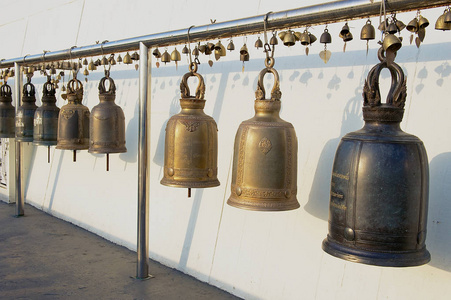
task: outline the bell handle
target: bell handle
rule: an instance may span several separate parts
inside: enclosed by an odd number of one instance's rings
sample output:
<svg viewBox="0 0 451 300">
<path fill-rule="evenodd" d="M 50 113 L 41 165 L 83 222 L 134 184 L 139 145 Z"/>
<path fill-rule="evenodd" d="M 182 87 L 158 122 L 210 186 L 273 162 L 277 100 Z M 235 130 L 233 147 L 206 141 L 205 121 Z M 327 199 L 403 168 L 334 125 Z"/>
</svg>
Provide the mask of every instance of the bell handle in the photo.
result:
<svg viewBox="0 0 451 300">
<path fill-rule="evenodd" d="M 1 96 L 10 96 L 12 95 L 12 91 L 10 86 L 6 83 L 1 86 L 0 91 Z"/>
<path fill-rule="evenodd" d="M 115 94 L 116 88 L 114 81 L 111 77 L 104 77 L 100 80 L 98 88 L 99 90 L 99 94 Z M 105 86 L 105 81 L 108 80 L 109 82 L 109 89 L 107 90 Z"/>
<path fill-rule="evenodd" d="M 279 75 L 277 71 L 273 68 L 271 67 L 267 67 L 260 72 L 257 85 L 257 91 L 255 92 L 256 96 L 256 100 L 265 100 L 265 95 L 266 93 L 263 82 L 264 76 L 268 73 L 272 73 L 274 77 L 274 85 L 271 92 L 271 100 L 280 100 L 281 98 L 280 84 L 279 79 Z M 273 65 L 273 62 L 268 65 Z M 270 59 L 274 60 L 271 57 Z"/>
<path fill-rule="evenodd" d="M 44 83 L 43 88 L 43 93 L 44 95 L 51 96 L 55 95 L 56 91 L 54 85 L 49 81 L 48 81 Z"/>
<path fill-rule="evenodd" d="M 203 77 L 199 74 L 194 72 L 189 72 L 184 75 L 180 84 L 181 96 L 183 98 L 191 98 L 189 86 L 188 87 L 187 81 L 189 77 L 197 77 L 199 80 L 196 90 L 195 98 L 203 100 L 204 99 L 205 89 L 205 85 Z"/>
<path fill-rule="evenodd" d="M 78 79 L 74 78 L 70 80 L 67 85 L 68 93 L 76 93 L 78 91 L 83 89 L 83 87 L 82 83 Z"/>
<path fill-rule="evenodd" d="M 364 99 L 364 105 L 377 106 L 381 105 L 381 99 L 379 85 L 379 79 L 381 71 L 386 68 L 390 71 L 391 77 L 391 86 L 386 99 L 386 104 L 401 108 L 403 108 L 406 100 L 406 81 L 404 73 L 399 65 L 394 62 L 388 63 L 382 47 L 379 50 L 378 55 L 381 62 L 371 69 L 365 82 L 363 95 Z"/>
<path fill-rule="evenodd" d="M 35 89 L 34 85 L 30 82 L 28 82 L 24 84 L 23 89 L 23 95 L 26 96 L 31 97 L 35 95 Z"/>
</svg>

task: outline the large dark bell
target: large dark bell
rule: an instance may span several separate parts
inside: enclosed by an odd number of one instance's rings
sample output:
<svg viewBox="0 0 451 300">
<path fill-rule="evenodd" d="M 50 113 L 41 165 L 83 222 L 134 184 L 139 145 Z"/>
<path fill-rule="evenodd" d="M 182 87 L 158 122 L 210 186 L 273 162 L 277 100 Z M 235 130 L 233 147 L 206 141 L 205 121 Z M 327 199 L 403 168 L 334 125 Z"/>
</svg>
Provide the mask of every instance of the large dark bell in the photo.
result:
<svg viewBox="0 0 451 300">
<path fill-rule="evenodd" d="M 5 82 L 0 89 L 0 138 L 15 138 L 15 109 L 12 104 L 12 96 L 11 87 Z"/>
<path fill-rule="evenodd" d="M 83 98 L 83 88 L 82 84 L 78 79 L 74 78 L 67 83 L 67 97 L 68 103 L 62 107 L 59 114 L 58 123 L 57 145 L 56 149 L 71 150 L 81 150 L 89 148 L 89 119 L 90 113 L 88 108 L 81 103 Z"/>
<path fill-rule="evenodd" d="M 394 61 L 388 65 L 382 54 L 383 50 L 379 50 L 380 63 L 371 69 L 364 87 L 364 96 L 363 116 L 365 123 L 364 127 L 343 137 L 336 152 L 332 174 L 330 196 L 329 233 L 323 244 L 323 249 L 329 254 L 350 261 L 373 265 L 399 267 L 423 265 L 431 259 L 425 245 L 428 204 L 428 183 L 429 179 L 427 154 L 422 141 L 415 136 L 404 132 L 400 129 L 406 98 L 406 83 L 402 69 Z M 383 68 L 388 68 L 393 76 L 392 84 L 386 103 L 381 103 L 378 81 L 380 73 Z"/>
<path fill-rule="evenodd" d="M 58 118 L 60 109 L 56 105 L 55 89 L 49 78 L 49 80 L 43 85 L 43 95 L 41 100 L 42 104 L 41 107 L 37 108 L 35 114 L 34 118 L 34 122 L 33 143 L 37 145 L 50 146 L 57 144 L 57 140 Z"/>
<path fill-rule="evenodd" d="M 35 103 L 36 102 L 35 93 L 35 88 L 31 82 L 31 77 L 28 77 L 28 82 L 23 86 L 23 90 L 22 105 L 18 107 L 16 115 L 16 141 L 21 142 L 32 142 L 33 140 L 34 117 L 37 107 Z"/>
</svg>

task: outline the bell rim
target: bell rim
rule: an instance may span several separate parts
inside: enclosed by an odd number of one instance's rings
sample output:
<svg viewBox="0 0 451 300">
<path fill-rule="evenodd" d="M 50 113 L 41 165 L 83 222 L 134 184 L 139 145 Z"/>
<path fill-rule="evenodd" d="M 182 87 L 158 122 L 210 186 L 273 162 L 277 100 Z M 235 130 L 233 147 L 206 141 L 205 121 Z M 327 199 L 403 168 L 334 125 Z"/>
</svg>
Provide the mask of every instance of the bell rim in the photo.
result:
<svg viewBox="0 0 451 300">
<path fill-rule="evenodd" d="M 33 141 L 34 146 L 35 145 L 40 146 L 53 146 L 57 145 L 57 141 L 46 141 L 44 140 L 38 141 L 37 142 L 35 138 Z"/>
<path fill-rule="evenodd" d="M 113 150 L 110 147 L 107 152 L 107 150 L 97 149 L 93 149 L 89 148 L 88 151 L 88 153 L 99 154 L 104 154 L 113 153 L 111 154 L 118 153 L 123 153 L 127 152 L 127 151 L 126 147 L 122 147 L 124 148 L 120 148 Z"/>
<path fill-rule="evenodd" d="M 234 197 L 232 194 L 227 201 L 227 204 L 233 207 L 252 211 L 256 211 L 275 212 L 294 210 L 301 207 L 296 197 L 287 200 L 283 199 L 266 200 L 260 201 L 260 204 L 266 203 L 271 203 L 276 205 L 256 205 L 244 204 L 240 198 Z M 254 200 L 257 201 L 259 200 Z"/>
<path fill-rule="evenodd" d="M 403 267 L 418 266 L 426 264 L 432 259 L 429 252 L 424 246 L 422 249 L 402 252 L 376 251 L 371 251 L 363 249 L 352 248 L 338 243 L 329 238 L 329 236 L 322 241 L 322 249 L 327 253 L 338 258 L 353 262 L 384 267 Z"/>
<path fill-rule="evenodd" d="M 220 185 L 218 178 L 206 181 L 186 181 L 180 180 L 174 181 L 176 180 L 170 180 L 166 178 L 162 178 L 160 182 L 160 184 L 164 185 L 164 186 L 180 188 L 205 188 L 216 187 Z"/>
</svg>

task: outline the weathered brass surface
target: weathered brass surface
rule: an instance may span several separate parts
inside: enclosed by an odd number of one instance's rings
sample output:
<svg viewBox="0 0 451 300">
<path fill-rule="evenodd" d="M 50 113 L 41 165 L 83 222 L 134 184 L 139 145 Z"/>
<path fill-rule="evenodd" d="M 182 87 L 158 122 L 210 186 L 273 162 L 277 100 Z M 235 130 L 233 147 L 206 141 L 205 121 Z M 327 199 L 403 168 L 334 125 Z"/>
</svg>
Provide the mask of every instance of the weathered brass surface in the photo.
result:
<svg viewBox="0 0 451 300">
<path fill-rule="evenodd" d="M 12 91 L 10 86 L 5 82 L 0 89 L 0 138 L 15 138 L 15 109 L 12 103 Z"/>
<path fill-rule="evenodd" d="M 18 107 L 16 115 L 15 126 L 16 124 L 16 141 L 21 142 L 33 142 L 34 115 L 37 108 L 36 103 L 35 92 L 35 88 L 31 81 L 31 76 L 27 76 L 27 83 L 24 84 L 23 89 L 22 105 Z"/>
<path fill-rule="evenodd" d="M 81 103 L 83 98 L 83 85 L 78 79 L 74 78 L 69 81 L 67 85 L 67 97 L 68 103 L 62 107 L 59 114 L 58 123 L 57 145 L 56 149 L 73 150 L 81 150 L 89 148 L 89 119 L 90 113 L 88 108 Z"/>
<path fill-rule="evenodd" d="M 375 39 L 375 29 L 373 25 L 371 24 L 371 20 L 367 20 L 366 24 L 363 26 L 361 31 L 360 38 L 362 40 L 371 40 Z"/>
<path fill-rule="evenodd" d="M 55 89 L 53 84 L 52 84 L 49 75 L 48 80 L 43 87 L 43 95 L 41 100 L 42 104 L 41 107 L 37 108 L 34 117 L 34 122 L 33 143 L 37 145 L 42 145 L 49 146 L 57 144 L 58 120 L 59 113 L 60 109 L 56 105 Z"/>
<path fill-rule="evenodd" d="M 363 116 L 365 123 L 364 127 L 343 137 L 337 149 L 333 166 L 330 194 L 329 221 L 329 233 L 323 244 L 323 249 L 329 254 L 350 261 L 374 265 L 398 267 L 422 265 L 430 261 L 430 255 L 425 246 L 428 203 L 428 184 L 429 178 L 427 154 L 422 141 L 418 138 L 401 130 L 400 123 L 403 118 L 407 87 L 403 71 L 398 65 L 384 56 L 382 47 L 378 52 L 381 62 L 371 69 L 363 89 Z M 381 103 L 381 97 L 379 89 L 379 76 L 384 67 L 390 71 L 392 78 L 392 84 L 385 103 Z"/>
<path fill-rule="evenodd" d="M 386 35 L 383 41 L 383 47 L 386 52 L 389 51 L 394 52 L 398 51 L 401 47 L 402 45 L 401 41 L 396 35 L 392 34 L 386 34 Z"/>
<path fill-rule="evenodd" d="M 93 153 L 119 153 L 126 152 L 125 131 L 125 117 L 121 107 L 115 104 L 116 90 L 115 84 L 112 78 L 108 76 L 101 79 L 99 85 L 99 97 L 100 103 L 92 108 L 90 115 L 89 138 L 89 148 L 88 152 Z M 109 82 L 109 86 L 108 91 L 105 85 L 106 80 Z"/>
<path fill-rule="evenodd" d="M 437 20 L 435 25 L 435 29 L 438 30 L 442 30 L 444 31 L 451 30 L 451 22 L 447 23 L 446 20 L 446 16 L 449 14 L 451 18 L 451 13 L 450 11 L 446 12 L 445 10 L 445 13 L 440 16 Z"/>
<path fill-rule="evenodd" d="M 203 110 L 205 103 L 204 97 L 205 89 L 204 81 L 201 75 L 197 73 L 197 66 L 194 62 L 190 67 L 190 72 L 184 75 L 180 84 L 181 94 L 180 104 L 181 106 L 181 112 L 171 117 L 168 122 L 166 128 L 164 163 L 164 176 L 161 181 L 161 184 L 172 187 L 195 188 L 204 188 L 217 186 L 220 184 L 217 178 L 217 155 L 218 151 L 217 130 L 217 125 L 213 118 L 205 114 Z M 190 91 L 187 83 L 188 77 L 197 77 L 199 81 L 195 96 L 190 96 Z"/>
<path fill-rule="evenodd" d="M 274 60 L 270 58 L 267 67 L 260 72 L 256 93 L 255 108 L 255 117 L 241 123 L 237 132 L 235 140 L 232 175 L 231 194 L 227 203 L 232 206 L 244 209 L 260 211 L 282 211 L 295 209 L 300 206 L 297 200 L 297 138 L 293 125 L 279 118 L 281 92 L 279 88 L 279 76 L 276 70 L 272 68 Z M 265 99 L 265 91 L 263 83 L 263 78 L 266 73 L 273 73 L 275 80 L 270 99 Z"/>
</svg>

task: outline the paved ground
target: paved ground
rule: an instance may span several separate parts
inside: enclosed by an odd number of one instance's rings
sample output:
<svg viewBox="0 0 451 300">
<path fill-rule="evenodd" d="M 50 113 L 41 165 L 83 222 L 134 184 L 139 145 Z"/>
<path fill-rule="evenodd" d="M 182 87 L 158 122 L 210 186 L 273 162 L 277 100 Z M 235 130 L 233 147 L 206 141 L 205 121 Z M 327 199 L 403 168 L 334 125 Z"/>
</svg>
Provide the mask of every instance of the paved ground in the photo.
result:
<svg viewBox="0 0 451 300">
<path fill-rule="evenodd" d="M 150 272 L 155 278 L 143 281 L 132 278 L 136 271 L 136 253 L 109 242 L 76 226 L 53 217 L 28 205 L 25 206 L 26 217 L 14 218 L 14 206 L 0 201 L 0 299 L 153 299 L 237 299 L 236 297 L 175 270 L 166 267 L 154 261 L 150 261 Z"/>
</svg>

